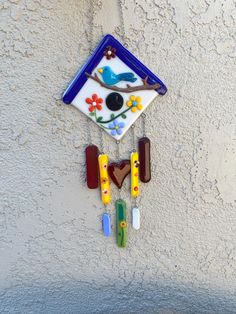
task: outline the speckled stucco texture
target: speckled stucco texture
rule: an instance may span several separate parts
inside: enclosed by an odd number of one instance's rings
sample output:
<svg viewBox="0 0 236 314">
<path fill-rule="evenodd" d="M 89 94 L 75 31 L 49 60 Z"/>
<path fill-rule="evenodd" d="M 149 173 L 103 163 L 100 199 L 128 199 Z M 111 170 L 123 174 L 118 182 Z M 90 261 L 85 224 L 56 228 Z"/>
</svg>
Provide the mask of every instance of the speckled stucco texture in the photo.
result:
<svg viewBox="0 0 236 314">
<path fill-rule="evenodd" d="M 236 17 L 235 2 L 231 0 L 122 0 L 125 34 L 119 26 L 120 16 L 117 4 L 111 9 L 112 1 L 95 1 L 93 10 L 89 1 L 64 0 L 0 0 L 0 47 L 1 165 L 0 248 L 0 314 L 115 313 L 159 313 L 163 314 L 236 313 L 236 160 L 235 21 Z M 128 226 L 128 244 L 126 249 L 117 248 L 114 234 L 109 238 L 104 238 L 101 231 L 101 215 L 103 211 L 98 190 L 88 190 L 85 183 L 84 150 L 88 141 L 87 119 L 76 109 L 61 102 L 61 95 L 77 70 L 87 59 L 90 49 L 94 49 L 108 29 L 119 39 L 128 44 L 130 50 L 158 75 L 168 85 L 168 94 L 155 100 L 147 110 L 147 134 L 152 142 L 152 163 L 153 177 L 150 183 L 142 186 L 139 202 L 142 217 L 141 228 L 138 232 Z M 104 134 L 104 149 L 112 159 L 116 159 L 116 143 Z M 120 152 L 122 158 L 127 158 L 132 145 L 132 136 L 128 133 L 122 142 Z M 129 183 L 126 179 L 121 196 L 127 200 L 130 221 Z M 91 128 L 93 143 L 100 145 L 98 130 L 94 124 Z M 142 136 L 142 122 L 138 120 L 135 128 L 137 137 Z M 117 190 L 112 186 L 113 199 L 119 198 Z M 114 227 L 114 205 L 109 206 Z M 94 24 L 91 30 L 93 13 Z"/>
</svg>

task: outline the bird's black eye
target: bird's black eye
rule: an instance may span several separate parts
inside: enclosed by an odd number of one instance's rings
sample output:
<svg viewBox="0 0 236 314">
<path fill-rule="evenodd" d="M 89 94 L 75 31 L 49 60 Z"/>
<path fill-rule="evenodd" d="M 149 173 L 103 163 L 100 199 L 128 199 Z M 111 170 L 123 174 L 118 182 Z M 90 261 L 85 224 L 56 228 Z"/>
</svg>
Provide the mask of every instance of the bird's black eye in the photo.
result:
<svg viewBox="0 0 236 314">
<path fill-rule="evenodd" d="M 112 111 L 117 111 L 121 109 L 123 105 L 124 101 L 123 97 L 118 93 L 114 92 L 111 92 L 106 98 L 106 104 L 109 110 L 110 109 Z"/>
</svg>

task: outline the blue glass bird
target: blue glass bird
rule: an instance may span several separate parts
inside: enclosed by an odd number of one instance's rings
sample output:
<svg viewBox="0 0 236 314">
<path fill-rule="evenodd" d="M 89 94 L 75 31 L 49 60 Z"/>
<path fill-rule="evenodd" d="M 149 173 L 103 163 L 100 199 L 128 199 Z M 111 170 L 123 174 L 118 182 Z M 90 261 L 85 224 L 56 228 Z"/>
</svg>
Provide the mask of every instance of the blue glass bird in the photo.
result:
<svg viewBox="0 0 236 314">
<path fill-rule="evenodd" d="M 104 83 L 108 85 L 114 85 L 120 82 L 121 81 L 134 82 L 138 79 L 136 78 L 135 78 L 133 73 L 131 72 L 122 73 L 118 74 L 115 74 L 112 70 L 110 66 L 105 66 L 98 69 L 98 72 L 101 73 Z"/>
</svg>

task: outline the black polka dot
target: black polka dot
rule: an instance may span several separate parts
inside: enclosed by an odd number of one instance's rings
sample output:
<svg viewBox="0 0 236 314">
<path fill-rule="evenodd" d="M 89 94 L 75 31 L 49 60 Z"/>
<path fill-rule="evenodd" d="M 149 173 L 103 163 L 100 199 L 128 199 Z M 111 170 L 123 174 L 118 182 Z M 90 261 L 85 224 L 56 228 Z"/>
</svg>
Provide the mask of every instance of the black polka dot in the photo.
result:
<svg viewBox="0 0 236 314">
<path fill-rule="evenodd" d="M 106 104 L 108 108 L 112 111 L 117 111 L 121 109 L 123 105 L 124 101 L 122 96 L 119 93 L 113 92 L 109 94 L 106 99 Z"/>
</svg>

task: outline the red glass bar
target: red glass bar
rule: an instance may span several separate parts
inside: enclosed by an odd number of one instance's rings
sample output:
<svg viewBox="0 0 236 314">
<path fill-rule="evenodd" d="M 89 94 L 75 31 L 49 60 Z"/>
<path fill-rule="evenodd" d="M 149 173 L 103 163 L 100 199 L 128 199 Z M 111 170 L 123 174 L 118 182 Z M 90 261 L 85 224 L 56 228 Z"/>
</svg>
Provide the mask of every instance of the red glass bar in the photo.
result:
<svg viewBox="0 0 236 314">
<path fill-rule="evenodd" d="M 151 170 L 150 151 L 150 142 L 149 138 L 145 137 L 144 137 L 140 139 L 139 140 L 138 144 L 139 154 L 139 163 L 140 161 L 139 168 L 139 172 L 140 180 L 145 183 L 149 182 L 151 179 Z"/>
<path fill-rule="evenodd" d="M 85 148 L 86 159 L 86 171 L 87 185 L 89 189 L 93 189 L 98 188 L 99 184 L 99 176 L 98 159 L 99 151 L 97 146 L 95 145 L 90 145 Z"/>
</svg>

